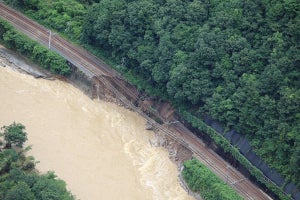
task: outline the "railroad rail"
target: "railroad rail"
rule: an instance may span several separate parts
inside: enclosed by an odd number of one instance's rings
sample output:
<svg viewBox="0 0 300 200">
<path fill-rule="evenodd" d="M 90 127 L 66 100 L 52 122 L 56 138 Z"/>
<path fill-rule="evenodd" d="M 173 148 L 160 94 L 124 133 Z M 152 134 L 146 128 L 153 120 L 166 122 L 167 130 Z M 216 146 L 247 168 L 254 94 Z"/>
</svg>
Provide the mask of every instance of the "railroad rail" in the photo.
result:
<svg viewBox="0 0 300 200">
<path fill-rule="evenodd" d="M 115 87 L 114 84 L 119 88 L 120 88 L 133 98 L 138 99 L 138 95 L 124 86 L 125 81 L 118 72 L 112 69 L 102 61 L 82 48 L 74 45 L 57 35 L 52 35 L 51 42 L 51 49 L 58 53 L 74 65 L 89 77 L 99 81 L 108 89 L 125 105 L 142 116 L 158 131 L 172 138 L 185 147 L 193 152 L 194 156 L 198 158 L 203 163 L 238 192 L 243 197 L 246 199 L 259 200 L 267 200 L 272 199 L 246 178 L 242 174 L 232 167 L 218 155 L 210 149 L 206 148 L 203 142 L 191 132 L 180 122 L 173 125 L 171 127 L 167 127 L 158 123 L 147 115 L 138 107 L 133 104 L 130 100 L 126 98 L 124 94 Z M 13 26 L 33 39 L 46 46 L 49 46 L 49 37 L 50 31 L 44 27 L 26 17 L 20 13 L 6 6 L 0 2 L 0 17 L 5 19 L 10 22 Z M 112 85 L 111 79 L 114 83 Z"/>
</svg>

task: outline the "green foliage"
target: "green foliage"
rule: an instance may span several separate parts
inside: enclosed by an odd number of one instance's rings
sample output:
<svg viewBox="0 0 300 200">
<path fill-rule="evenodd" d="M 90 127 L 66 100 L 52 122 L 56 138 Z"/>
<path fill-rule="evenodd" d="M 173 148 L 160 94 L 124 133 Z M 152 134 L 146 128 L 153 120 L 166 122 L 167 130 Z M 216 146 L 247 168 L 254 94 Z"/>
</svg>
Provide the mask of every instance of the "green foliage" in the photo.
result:
<svg viewBox="0 0 300 200">
<path fill-rule="evenodd" d="M 293 175 L 293 170 L 289 164 L 299 142 L 298 133 L 300 129 L 299 80 L 300 73 L 299 66 L 299 46 L 300 36 L 295 24 L 299 24 L 300 1 L 281 1 L 274 3 L 269 0 L 261 2 L 255 1 L 183 1 L 175 0 L 155 1 L 135 0 L 131 1 L 121 0 L 102 1 L 90 7 L 84 20 L 82 41 L 107 51 L 116 62 L 124 64 L 122 71 L 136 74 L 143 79 L 164 97 L 179 105 L 186 105 L 192 107 L 196 115 L 207 114 L 219 121 L 228 129 L 233 128 L 248 137 L 257 153 L 273 168 L 296 183 L 300 183 L 300 177 Z M 145 90 L 146 83 L 139 81 L 132 81 Z"/>
<path fill-rule="evenodd" d="M 3 135 L 6 142 L 6 146 L 9 147 L 12 145 L 16 145 L 18 147 L 22 147 L 23 145 L 27 140 L 27 134 L 25 131 L 25 126 L 19 123 L 15 123 L 14 121 L 14 123 L 8 126 L 4 126 L 1 128 L 3 131 L 4 132 L 0 132 L 0 136 Z"/>
<path fill-rule="evenodd" d="M 30 15 L 44 24 L 68 34 L 69 38 L 76 39 L 81 38 L 83 44 L 100 49 L 114 61 L 122 66 L 118 68 L 139 88 L 161 97 L 168 99 L 180 107 L 189 106 L 194 115 L 208 114 L 220 122 L 228 129 L 233 128 L 247 137 L 258 154 L 273 168 L 292 181 L 300 186 L 300 174 L 294 167 L 298 162 L 298 153 L 300 125 L 300 84 L 299 80 L 300 72 L 299 68 L 300 52 L 299 48 L 300 32 L 298 27 L 300 22 L 300 1 L 288 0 L 275 2 L 270 0 L 258 1 L 205 0 L 201 1 L 193 0 L 188 1 L 172 0 L 159 1 L 155 0 L 122 0 L 104 1 L 81 0 L 76 2 L 69 0 L 66 6 L 62 1 L 39 1 L 35 5 L 23 3 L 32 1 L 8 1 L 25 10 Z M 78 30 L 66 32 L 62 27 L 68 27 L 66 23 L 73 24 L 76 16 L 77 22 L 72 29 Z M 85 5 L 97 2 L 86 10 L 78 5 L 81 1 Z M 225 146 L 228 142 L 216 136 L 215 141 Z M 74 17 L 69 13 L 70 7 L 74 8 Z M 212 133 L 209 128 L 202 126 L 202 130 Z M 232 151 L 232 155 L 239 155 L 237 151 Z"/>
<path fill-rule="evenodd" d="M 219 134 L 213 129 L 205 124 L 202 120 L 194 116 L 185 110 L 181 108 L 181 116 L 188 122 L 192 124 L 192 126 L 203 132 L 208 134 L 218 146 L 219 146 L 226 152 L 231 154 L 235 160 L 236 160 L 249 171 L 252 176 L 259 182 L 263 184 L 281 199 L 285 200 L 290 199 L 286 196 L 285 196 L 281 189 L 275 186 L 269 182 L 265 179 L 263 173 L 249 162 L 239 151 L 239 150 L 231 145 L 224 137 Z M 299 156 L 298 158 L 296 154 L 296 162 L 299 162 Z M 297 168 L 296 171 L 298 170 Z"/>
<path fill-rule="evenodd" d="M 67 64 L 64 58 L 63 58 L 56 53 L 50 51 L 45 47 L 30 39 L 26 36 L 18 32 L 6 22 L 0 18 L 0 42 L 4 44 L 5 46 L 18 52 L 29 58 L 44 68 L 49 69 L 52 73 L 66 76 L 70 74 L 70 68 Z"/>
<path fill-rule="evenodd" d="M 69 191 L 67 191 L 65 182 L 57 178 L 53 172 L 49 172 L 45 175 L 41 175 L 34 169 L 35 163 L 34 158 L 25 156 L 26 151 L 29 150 L 28 148 L 24 149 L 6 148 L 0 149 L 0 199 L 7 200 L 50 200 L 73 200 L 74 198 Z M 25 128 L 22 124 L 15 124 L 15 123 L 9 126 L 5 126 L 7 131 L 14 132 L 22 132 Z"/>
<path fill-rule="evenodd" d="M 32 193 L 29 187 L 26 183 L 20 181 L 7 192 L 4 198 L 4 200 L 34 200 L 35 198 L 33 192 Z"/>
<path fill-rule="evenodd" d="M 74 0 L 54 0 L 50 1 L 36 0 L 27 0 L 21 1 L 17 4 L 9 0 L 3 0 L 8 4 L 18 8 L 25 12 L 28 15 L 43 24 L 52 29 L 54 29 L 73 39 L 78 40 L 80 39 L 82 31 L 83 17 L 86 13 L 85 6 Z M 87 0 L 86 3 L 91 3 L 91 0 Z"/>
<path fill-rule="evenodd" d="M 37 199 L 46 200 L 50 199 L 53 200 L 70 200 L 74 198 L 66 191 L 66 185 L 64 181 L 55 178 L 57 177 L 51 172 L 49 172 L 45 175 L 39 176 L 39 177 L 31 189 L 32 191 L 35 195 Z"/>
<path fill-rule="evenodd" d="M 184 162 L 184 169 L 182 173 L 183 176 L 185 180 L 191 189 L 192 191 L 200 193 L 202 198 L 206 200 L 241 200 L 242 198 L 230 187 L 226 184 L 211 171 L 197 160 L 196 159 L 192 159 Z"/>
</svg>

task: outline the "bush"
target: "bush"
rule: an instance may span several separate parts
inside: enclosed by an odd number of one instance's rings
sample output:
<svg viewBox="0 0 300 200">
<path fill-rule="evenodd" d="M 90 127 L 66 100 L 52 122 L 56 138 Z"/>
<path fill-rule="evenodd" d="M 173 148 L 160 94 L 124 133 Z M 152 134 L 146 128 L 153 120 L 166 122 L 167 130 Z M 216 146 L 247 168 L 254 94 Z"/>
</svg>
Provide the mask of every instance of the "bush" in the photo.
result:
<svg viewBox="0 0 300 200">
<path fill-rule="evenodd" d="M 71 72 L 70 68 L 63 57 L 56 53 L 48 50 L 47 48 L 32 40 L 23 34 L 22 34 L 17 31 L 4 20 L 0 19 L 0 42 L 4 44 L 6 47 L 16 51 L 29 58 L 34 62 L 38 64 L 44 68 L 49 69 L 52 73 L 61 75 L 66 76 L 70 74 Z"/>
<path fill-rule="evenodd" d="M 33 200 L 37 199 L 42 200 L 75 200 L 74 196 L 66 189 L 66 183 L 62 180 L 58 179 L 53 172 L 49 172 L 43 175 L 39 174 L 35 168 L 35 162 L 33 156 L 26 156 L 25 154 L 30 148 L 21 149 L 9 148 L 0 148 L 0 199 L 7 200 Z M 5 137 L 6 133 L 14 133 L 13 134 L 18 133 L 17 135 L 26 135 L 24 131 L 25 127 L 21 124 L 15 124 L 15 123 L 6 127 L 3 136 Z"/>
<path fill-rule="evenodd" d="M 250 173 L 256 180 L 264 185 L 271 191 L 281 199 L 285 200 L 289 199 L 288 197 L 284 195 L 283 191 L 275 185 L 265 179 L 263 173 L 249 162 L 239 151 L 239 150 L 231 145 L 224 137 L 220 135 L 213 129 L 207 125 L 200 119 L 194 116 L 190 113 L 184 110 L 180 112 L 181 116 L 195 128 L 209 135 L 209 137 L 213 139 L 214 142 L 226 152 L 230 153 L 233 157 L 235 159 L 250 172 Z"/>
<path fill-rule="evenodd" d="M 185 162 L 184 165 L 183 176 L 188 185 L 191 190 L 195 192 L 199 192 L 203 198 L 203 199 L 208 200 L 214 200 L 218 199 L 223 200 L 241 200 L 242 198 L 230 187 L 226 184 L 211 171 L 206 167 L 198 161 L 196 159 L 192 159 Z"/>
<path fill-rule="evenodd" d="M 2 134 L 0 131 L 0 136 L 3 135 L 6 142 L 6 147 L 11 147 L 11 145 L 15 145 L 18 147 L 22 147 L 25 141 L 26 143 L 27 139 L 27 134 L 24 130 L 25 128 L 22 124 L 13 122 L 15 123 L 8 126 L 2 126 L 4 127 L 0 128 L 4 130 Z"/>
</svg>

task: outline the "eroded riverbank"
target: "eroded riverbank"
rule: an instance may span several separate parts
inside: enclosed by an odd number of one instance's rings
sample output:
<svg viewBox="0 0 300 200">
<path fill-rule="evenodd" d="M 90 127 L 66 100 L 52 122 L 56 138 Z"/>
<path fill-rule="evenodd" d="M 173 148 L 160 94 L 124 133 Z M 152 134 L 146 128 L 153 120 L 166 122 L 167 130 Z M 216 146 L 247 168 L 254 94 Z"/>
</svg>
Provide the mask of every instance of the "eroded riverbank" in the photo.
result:
<svg viewBox="0 0 300 200">
<path fill-rule="evenodd" d="M 36 168 L 42 171 L 54 170 L 58 176 L 66 181 L 70 190 L 80 199 L 191 199 L 180 186 L 177 176 L 178 172 L 175 164 L 170 161 L 168 153 L 165 149 L 151 146 L 148 141 L 154 137 L 153 132 L 145 130 L 145 120 L 135 113 L 110 103 L 90 99 L 80 91 L 69 84 L 59 81 L 50 81 L 39 79 L 14 71 L 9 68 L 0 67 L 1 79 L 0 77 L 1 106 L 0 125 L 9 124 L 13 121 L 21 122 L 26 126 L 29 138 L 28 145 L 32 145 L 34 149 L 30 152 L 40 162 Z"/>
</svg>

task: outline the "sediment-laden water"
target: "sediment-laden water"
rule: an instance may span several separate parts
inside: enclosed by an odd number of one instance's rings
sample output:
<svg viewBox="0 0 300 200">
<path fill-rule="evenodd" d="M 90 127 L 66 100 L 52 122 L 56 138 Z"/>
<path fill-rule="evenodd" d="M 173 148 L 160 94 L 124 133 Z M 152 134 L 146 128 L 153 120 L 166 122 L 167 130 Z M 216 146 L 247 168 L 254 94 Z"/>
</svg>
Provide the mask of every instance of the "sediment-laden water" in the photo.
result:
<svg viewBox="0 0 300 200">
<path fill-rule="evenodd" d="M 41 162 L 36 167 L 42 172 L 55 171 L 58 176 L 67 182 L 67 186 L 79 199 L 86 200 L 113 200 L 120 199 L 136 200 L 159 199 L 182 200 L 193 199 L 181 188 L 177 177 L 178 173 L 176 166 L 168 159 L 168 153 L 165 149 L 151 146 L 148 140 L 154 137 L 153 132 L 145 130 L 145 120 L 135 113 L 113 104 L 97 100 L 92 100 L 70 84 L 59 81 L 50 81 L 39 79 L 14 71 L 10 68 L 0 67 L 0 126 L 8 125 L 15 121 L 25 125 L 29 140 L 25 145 L 32 145 L 32 149 L 29 153 Z"/>
</svg>

